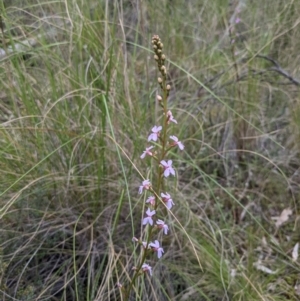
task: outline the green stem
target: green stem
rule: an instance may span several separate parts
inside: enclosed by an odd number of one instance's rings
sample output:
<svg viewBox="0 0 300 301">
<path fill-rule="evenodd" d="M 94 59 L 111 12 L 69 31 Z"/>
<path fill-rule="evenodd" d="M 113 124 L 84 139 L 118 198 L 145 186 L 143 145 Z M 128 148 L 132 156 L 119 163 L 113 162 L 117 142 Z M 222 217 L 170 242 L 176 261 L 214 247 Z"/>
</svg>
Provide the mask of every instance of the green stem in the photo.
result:
<svg viewBox="0 0 300 301">
<path fill-rule="evenodd" d="M 166 76 L 163 76 L 163 84 L 162 82 L 163 90 L 163 105 L 164 113 L 163 130 L 161 140 L 162 146 L 161 155 L 157 157 L 160 158 L 157 163 L 157 182 L 156 189 L 150 189 L 155 195 L 156 200 L 155 201 L 155 205 L 154 210 L 157 210 L 159 203 L 159 198 L 160 192 L 163 182 L 163 178 L 162 176 L 163 172 L 160 166 L 160 162 L 164 159 L 165 154 L 167 153 L 166 146 L 166 140 L 168 122 L 168 118 L 167 114 L 168 110 L 167 105 L 168 92 L 166 86 Z M 128 288 L 125 293 L 125 301 L 129 300 L 129 296 L 132 289 L 143 265 L 145 261 L 147 256 L 148 246 L 150 242 L 152 236 L 152 232 L 155 226 L 149 226 L 148 229 L 147 241 L 145 250 L 143 253 L 140 263 L 136 269 L 134 275 Z"/>
<path fill-rule="evenodd" d="M 161 86 L 163 94 L 163 99 L 162 99 L 164 115 L 162 136 L 160 137 L 161 145 L 162 145 L 161 149 L 161 153 L 155 159 L 157 162 L 157 182 L 155 187 L 149 189 L 155 196 L 155 204 L 154 209 L 156 212 L 159 204 L 160 192 L 163 187 L 163 170 L 160 165 L 160 162 L 163 160 L 169 149 L 167 149 L 167 137 L 168 117 L 167 112 L 168 114 L 168 106 L 167 102 L 168 96 L 167 84 L 166 83 L 167 79 L 166 72 L 162 72 L 162 81 Z M 137 278 L 140 274 L 140 271 L 146 259 L 148 252 L 148 246 L 152 237 L 152 234 L 154 227 L 149 225 L 146 245 L 140 262 L 138 266 L 135 270 L 135 272 L 128 288 L 124 293 L 125 301 L 128 301 L 130 293 L 132 289 L 135 284 Z M 158 65 L 160 71 L 163 64 L 163 60 L 161 65 L 160 62 Z"/>
</svg>

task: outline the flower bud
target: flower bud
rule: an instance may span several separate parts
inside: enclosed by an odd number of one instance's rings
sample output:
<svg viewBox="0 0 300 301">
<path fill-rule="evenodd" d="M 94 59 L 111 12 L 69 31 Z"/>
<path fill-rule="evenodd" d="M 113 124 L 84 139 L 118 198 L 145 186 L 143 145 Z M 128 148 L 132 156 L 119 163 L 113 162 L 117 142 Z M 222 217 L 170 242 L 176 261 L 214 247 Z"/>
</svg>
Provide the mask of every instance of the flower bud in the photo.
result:
<svg viewBox="0 0 300 301">
<path fill-rule="evenodd" d="M 157 46 L 155 45 L 153 45 L 153 49 L 156 50 L 157 48 Z"/>
<path fill-rule="evenodd" d="M 171 89 L 171 85 L 168 84 L 166 87 L 167 91 L 170 91 Z"/>
<path fill-rule="evenodd" d="M 163 101 L 162 100 L 162 97 L 159 95 L 156 96 L 156 97 L 159 102 Z"/>
<path fill-rule="evenodd" d="M 158 77 L 158 82 L 160 85 L 163 81 L 162 78 Z"/>
<path fill-rule="evenodd" d="M 156 55 L 154 55 L 154 58 L 157 62 L 159 59 L 160 58 Z"/>
<path fill-rule="evenodd" d="M 162 54 L 161 59 L 163 60 L 167 59 L 166 58 L 165 54 Z"/>
</svg>

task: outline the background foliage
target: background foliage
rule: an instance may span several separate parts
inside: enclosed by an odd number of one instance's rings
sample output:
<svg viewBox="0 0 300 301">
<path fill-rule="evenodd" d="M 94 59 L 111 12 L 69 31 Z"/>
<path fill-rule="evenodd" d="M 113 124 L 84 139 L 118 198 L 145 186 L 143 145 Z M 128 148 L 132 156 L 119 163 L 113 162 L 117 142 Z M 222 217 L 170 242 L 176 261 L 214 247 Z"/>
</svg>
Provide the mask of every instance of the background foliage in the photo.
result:
<svg viewBox="0 0 300 301">
<path fill-rule="evenodd" d="M 186 144 L 184 154 L 177 159 L 179 177 L 176 194 L 174 212 L 185 231 L 173 220 L 163 258 L 154 268 L 154 277 L 141 280 L 136 289 L 138 300 L 298 300 L 300 292 L 298 259 L 292 253 L 300 238 L 298 215 L 299 200 L 300 132 L 299 79 L 300 3 L 294 0 L 236 1 L 211 0 L 111 1 L 74 0 L 68 1 L 13 0 L 1 2 L 0 113 L 0 204 L 1 245 L 0 280 L 1 300 L 121 300 L 116 283 L 127 278 L 134 263 L 132 236 L 139 234 L 144 200 L 138 197 L 137 191 L 141 178 L 139 174 L 146 175 L 149 170 L 148 163 L 140 160 L 149 130 L 156 122 L 157 72 L 150 43 L 153 34 L 160 34 L 168 59 L 169 81 L 172 86 L 170 106 L 180 125 L 176 134 Z M 285 223 L 280 223 L 284 208 L 292 211 Z M 238 8 L 240 23 L 234 23 Z M 200 259 L 202 266 L 197 265 L 196 254 Z"/>
</svg>

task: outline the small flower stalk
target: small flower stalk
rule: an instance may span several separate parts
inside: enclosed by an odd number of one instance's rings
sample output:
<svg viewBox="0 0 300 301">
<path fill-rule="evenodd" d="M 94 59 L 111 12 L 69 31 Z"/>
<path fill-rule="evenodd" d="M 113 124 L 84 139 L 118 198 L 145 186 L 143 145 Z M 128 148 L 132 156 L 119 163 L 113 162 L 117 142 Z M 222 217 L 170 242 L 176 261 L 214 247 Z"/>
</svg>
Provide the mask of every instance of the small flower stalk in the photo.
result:
<svg viewBox="0 0 300 301">
<path fill-rule="evenodd" d="M 161 113 L 158 119 L 158 123 L 150 129 L 147 139 L 148 145 L 145 145 L 144 151 L 140 156 L 141 160 L 155 160 L 156 169 L 152 171 L 150 179 L 143 179 L 137 193 L 145 197 L 146 210 L 141 218 L 141 223 L 145 230 L 141 238 L 133 237 L 132 242 L 141 246 L 141 253 L 138 259 L 138 265 L 133 268 L 133 275 L 127 288 L 122 285 L 122 292 L 125 292 L 123 296 L 125 301 L 129 300 L 131 292 L 138 277 L 147 275 L 151 277 L 155 272 L 153 266 L 153 262 L 163 259 L 165 252 L 163 246 L 163 242 L 159 238 L 170 234 L 168 225 L 166 221 L 168 214 L 172 209 L 175 204 L 170 193 L 166 191 L 167 182 L 169 179 L 177 176 L 177 172 L 172 160 L 169 157 L 170 150 L 178 148 L 180 152 L 184 150 L 184 145 L 177 136 L 172 135 L 171 132 L 178 123 L 168 106 L 168 99 L 171 87 L 167 82 L 167 69 L 165 65 L 166 56 L 163 52 L 163 44 L 158 36 L 154 35 L 152 39 L 152 45 L 154 52 L 154 59 L 157 64 L 158 71 L 160 74 L 157 80 L 161 94 L 156 95 L 156 100 L 162 109 Z"/>
</svg>

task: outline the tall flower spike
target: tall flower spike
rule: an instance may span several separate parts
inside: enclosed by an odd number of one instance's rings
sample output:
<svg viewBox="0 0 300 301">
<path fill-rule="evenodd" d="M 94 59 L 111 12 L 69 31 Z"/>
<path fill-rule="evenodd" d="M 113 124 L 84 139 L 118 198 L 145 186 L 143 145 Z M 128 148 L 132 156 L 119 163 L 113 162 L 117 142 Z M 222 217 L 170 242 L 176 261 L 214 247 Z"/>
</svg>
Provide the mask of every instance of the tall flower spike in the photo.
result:
<svg viewBox="0 0 300 301">
<path fill-rule="evenodd" d="M 124 285 L 124 301 L 128 301 L 131 297 L 133 289 L 137 293 L 138 277 L 148 273 L 152 276 L 152 268 L 147 262 L 150 257 L 155 252 L 158 258 L 162 257 L 164 253 L 162 246 L 165 242 L 158 240 L 169 232 L 169 227 L 164 221 L 157 218 L 165 215 L 168 216 L 173 206 L 175 205 L 170 194 L 165 191 L 166 187 L 165 178 L 172 176 L 176 176 L 176 172 L 172 164 L 174 162 L 167 157 L 172 148 L 178 146 L 180 150 L 184 150 L 184 146 L 177 136 L 168 136 L 173 123 L 177 124 L 177 121 L 170 110 L 168 101 L 170 96 L 171 86 L 168 82 L 168 72 L 166 64 L 167 59 L 165 54 L 163 53 L 164 47 L 158 35 L 154 35 L 152 39 L 152 44 L 154 52 L 154 59 L 157 65 L 158 75 L 157 81 L 160 91 L 155 98 L 155 102 L 162 108 L 161 125 L 154 125 L 146 137 L 148 142 L 139 158 L 143 159 L 148 156 L 152 157 L 151 163 L 155 163 L 149 166 L 147 172 L 151 177 L 143 180 L 138 189 L 139 195 L 144 194 L 146 206 L 142 214 L 141 221 L 143 230 L 140 238 L 133 237 L 132 241 L 140 246 L 141 250 L 140 256 L 136 256 L 137 266 L 133 267 L 134 272 L 127 289 Z M 139 249 L 135 246 L 134 250 Z"/>
</svg>

